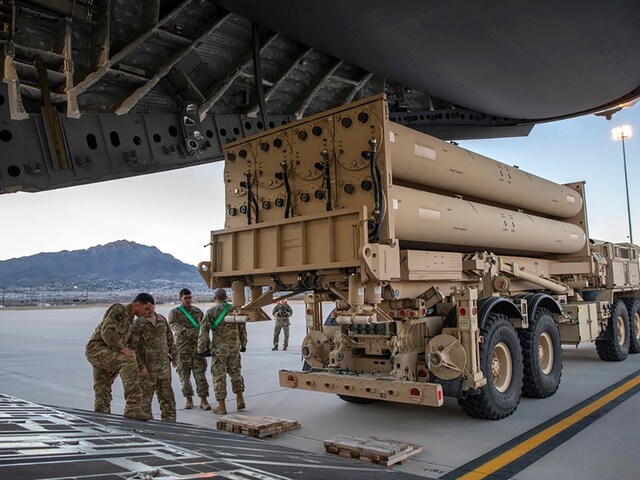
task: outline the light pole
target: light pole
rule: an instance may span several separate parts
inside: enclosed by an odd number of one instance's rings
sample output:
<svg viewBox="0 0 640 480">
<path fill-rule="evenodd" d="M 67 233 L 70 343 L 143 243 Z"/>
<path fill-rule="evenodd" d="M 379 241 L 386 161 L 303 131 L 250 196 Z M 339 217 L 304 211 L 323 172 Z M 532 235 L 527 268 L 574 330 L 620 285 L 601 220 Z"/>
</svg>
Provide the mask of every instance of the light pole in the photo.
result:
<svg viewBox="0 0 640 480">
<path fill-rule="evenodd" d="M 622 142 L 623 159 L 625 179 L 626 195 L 628 215 L 629 231 L 629 235 L 630 243 L 633 243 L 633 237 L 630 207 L 629 193 L 627 171 L 626 159 L 625 142 L 625 138 L 628 138 L 632 136 L 632 131 L 631 126 L 627 125 L 622 126 L 613 128 L 612 131 L 612 138 L 615 140 L 621 140 Z"/>
</svg>

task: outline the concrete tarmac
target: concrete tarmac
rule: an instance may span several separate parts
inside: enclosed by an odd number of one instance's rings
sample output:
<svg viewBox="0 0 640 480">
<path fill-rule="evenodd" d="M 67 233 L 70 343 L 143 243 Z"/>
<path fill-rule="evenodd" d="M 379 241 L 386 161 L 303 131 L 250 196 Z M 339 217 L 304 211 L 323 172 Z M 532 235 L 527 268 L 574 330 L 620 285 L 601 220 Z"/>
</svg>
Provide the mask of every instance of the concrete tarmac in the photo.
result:
<svg viewBox="0 0 640 480">
<path fill-rule="evenodd" d="M 288 351 L 272 351 L 273 322 L 261 322 L 248 325 L 249 343 L 242 361 L 246 387 L 247 415 L 271 415 L 300 421 L 302 428 L 265 441 L 316 453 L 324 453 L 323 440 L 339 434 L 384 437 L 422 445 L 424 450 L 393 469 L 432 478 L 440 477 L 549 420 L 628 376 L 640 371 L 640 355 L 630 355 L 625 362 L 615 363 L 599 361 L 593 344 L 564 348 L 564 364 L 562 381 L 558 392 L 549 399 L 523 399 L 514 415 L 499 421 L 474 420 L 462 412 L 455 399 L 446 399 L 443 407 L 435 408 L 380 402 L 368 405 L 349 404 L 332 395 L 281 388 L 278 384 L 278 370 L 301 368 L 300 345 L 305 333 L 303 303 L 292 303 L 294 314 Z M 80 307 L 61 309 L 17 310 L 0 310 L 0 392 L 37 403 L 92 410 L 93 400 L 91 368 L 84 357 L 84 345 L 105 311 L 106 307 Z M 635 462 L 639 426 L 640 396 L 636 394 L 621 402 L 613 409 L 512 477 L 522 480 L 549 479 L 575 480 L 610 478 L 633 480 L 640 478 Z M 178 421 L 215 428 L 216 416 L 200 409 L 184 410 L 178 377 L 173 375 L 173 384 L 178 404 Z M 121 382 L 117 379 L 114 389 L 113 414 L 121 414 L 124 406 Z M 158 312 L 166 316 L 173 306 L 159 304 Z M 235 400 L 230 398 L 227 405 L 231 413 L 235 410 Z M 154 402 L 154 417 L 159 418 L 159 406 Z"/>
</svg>

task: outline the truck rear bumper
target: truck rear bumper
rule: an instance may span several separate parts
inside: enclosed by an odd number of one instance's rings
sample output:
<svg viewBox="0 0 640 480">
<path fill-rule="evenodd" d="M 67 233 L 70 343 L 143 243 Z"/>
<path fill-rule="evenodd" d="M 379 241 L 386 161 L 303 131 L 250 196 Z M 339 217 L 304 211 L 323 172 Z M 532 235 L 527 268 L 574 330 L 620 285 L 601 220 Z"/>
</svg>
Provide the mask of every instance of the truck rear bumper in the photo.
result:
<svg viewBox="0 0 640 480">
<path fill-rule="evenodd" d="M 443 402 L 443 393 L 441 385 L 432 383 L 379 379 L 367 374 L 353 375 L 336 374 L 324 371 L 313 371 L 307 372 L 279 370 L 279 386 L 362 398 L 431 406 L 441 406 Z"/>
</svg>

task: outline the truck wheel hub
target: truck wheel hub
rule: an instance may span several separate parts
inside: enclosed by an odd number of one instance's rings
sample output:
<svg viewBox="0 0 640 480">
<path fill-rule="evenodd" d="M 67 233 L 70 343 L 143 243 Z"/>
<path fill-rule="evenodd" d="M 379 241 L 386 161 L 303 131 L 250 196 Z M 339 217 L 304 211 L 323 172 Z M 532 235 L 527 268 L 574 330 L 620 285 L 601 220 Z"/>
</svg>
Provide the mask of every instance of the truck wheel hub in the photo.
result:
<svg viewBox="0 0 640 480">
<path fill-rule="evenodd" d="M 503 342 L 499 342 L 494 348 L 492 355 L 491 368 L 491 372 L 494 386 L 499 392 L 504 393 L 509 388 L 511 381 L 513 370 L 511 355 L 508 346 Z"/>
<path fill-rule="evenodd" d="M 546 375 L 550 373 L 553 367 L 554 357 L 553 345 L 552 342 L 551 337 L 548 332 L 544 332 L 539 336 L 538 354 L 538 358 L 541 371 Z"/>
<path fill-rule="evenodd" d="M 622 316 L 618 316 L 616 323 L 617 337 L 618 342 L 620 345 L 624 345 L 626 337 L 626 333 L 625 329 L 624 320 Z"/>
</svg>

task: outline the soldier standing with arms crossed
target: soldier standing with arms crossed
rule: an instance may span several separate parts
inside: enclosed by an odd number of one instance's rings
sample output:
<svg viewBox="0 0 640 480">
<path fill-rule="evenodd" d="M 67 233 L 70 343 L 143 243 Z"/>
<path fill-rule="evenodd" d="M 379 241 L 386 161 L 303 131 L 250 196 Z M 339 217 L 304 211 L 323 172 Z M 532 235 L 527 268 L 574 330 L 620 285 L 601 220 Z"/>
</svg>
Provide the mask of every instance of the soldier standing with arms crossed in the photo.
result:
<svg viewBox="0 0 640 480">
<path fill-rule="evenodd" d="M 277 302 L 273 309 L 272 314 L 275 320 L 273 343 L 272 351 L 278 350 L 278 346 L 280 331 L 283 330 L 284 334 L 283 351 L 287 350 L 289 337 L 290 323 L 290 318 L 293 314 L 292 307 L 288 304 L 286 299 L 282 299 Z"/>
<path fill-rule="evenodd" d="M 237 323 L 227 323 L 223 319 L 233 307 L 227 303 L 227 295 L 225 289 L 216 289 L 214 296 L 215 304 L 207 311 L 202 324 L 198 340 L 198 352 L 205 355 L 209 350 L 212 355 L 212 363 L 211 368 L 214 385 L 214 393 L 218 404 L 211 412 L 215 414 L 226 414 L 226 374 L 231 378 L 232 391 L 236 394 L 237 404 L 237 410 L 242 410 L 246 407 L 243 395 L 244 389 L 244 382 L 241 372 L 241 364 L 240 353 L 246 351 L 247 338 L 245 326 Z M 210 340 L 210 330 L 212 334 Z"/>
<path fill-rule="evenodd" d="M 163 422 L 176 422 L 176 402 L 171 382 L 171 366 L 177 367 L 178 354 L 171 329 L 165 317 L 154 312 L 147 316 L 140 316 L 135 319 L 131 340 L 131 344 L 136 350 L 142 393 L 142 409 L 151 419 L 152 415 L 151 407 L 154 391 L 157 395 Z"/>
<path fill-rule="evenodd" d="M 147 293 L 139 293 L 131 304 L 124 305 L 116 303 L 108 309 L 99 325 L 95 329 L 85 348 L 85 356 L 93 368 L 94 411 L 102 413 L 110 413 L 112 397 L 112 384 L 119 374 L 123 384 L 126 403 L 124 413 L 124 417 L 140 420 L 150 419 L 143 411 L 141 407 L 142 396 L 135 351 L 129 349 L 128 345 L 133 327 L 133 320 L 136 315 L 144 316 L 152 314 L 155 303 L 153 297 Z"/>
<path fill-rule="evenodd" d="M 185 409 L 193 409 L 193 388 L 191 382 L 191 372 L 195 378 L 197 394 L 200 398 L 200 408 L 207 410 L 212 409 L 207 400 L 209 388 L 206 376 L 207 360 L 197 353 L 198 335 L 204 314 L 200 309 L 192 305 L 192 292 L 185 288 L 180 291 L 180 306 L 171 310 L 169 317 L 169 323 L 175 335 L 175 341 L 179 355 L 178 368 L 182 393 L 186 400 Z"/>
</svg>

